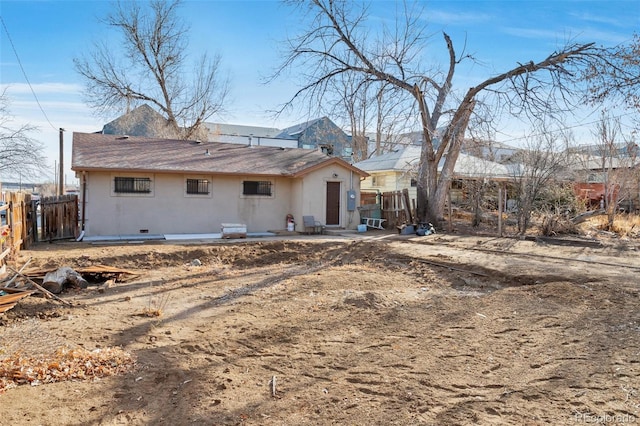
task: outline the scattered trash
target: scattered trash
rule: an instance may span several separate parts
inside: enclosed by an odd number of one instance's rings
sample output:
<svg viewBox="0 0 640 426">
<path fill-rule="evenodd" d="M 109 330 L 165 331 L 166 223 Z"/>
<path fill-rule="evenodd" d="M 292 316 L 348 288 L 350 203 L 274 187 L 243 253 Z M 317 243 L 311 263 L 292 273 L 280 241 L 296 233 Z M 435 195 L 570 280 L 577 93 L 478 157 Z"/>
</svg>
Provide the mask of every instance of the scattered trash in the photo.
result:
<svg viewBox="0 0 640 426">
<path fill-rule="evenodd" d="M 25 269 L 32 259 L 30 257 L 20 269 L 15 269 L 6 264 L 7 270 L 15 273 L 11 278 L 0 282 L 0 313 L 10 310 L 22 299 L 32 294 L 41 294 L 48 299 L 52 299 L 70 306 L 70 302 L 56 296 L 66 288 L 70 287 L 77 288 L 87 288 L 88 281 L 104 283 L 97 290 L 102 293 L 116 282 L 122 282 L 140 275 L 131 271 L 113 267 L 98 265 L 74 269 L 68 266 L 64 266 L 54 270 L 31 269 L 25 272 Z"/>
<path fill-rule="evenodd" d="M 4 289 L 0 291 L 0 313 L 5 312 L 11 309 L 17 304 L 19 300 L 32 294 L 34 291 L 27 291 L 11 289 Z"/>
<path fill-rule="evenodd" d="M 416 231 L 416 235 L 420 236 L 424 236 L 433 234 L 437 233 L 434 227 L 431 223 L 420 223 L 417 228 Z"/>
</svg>

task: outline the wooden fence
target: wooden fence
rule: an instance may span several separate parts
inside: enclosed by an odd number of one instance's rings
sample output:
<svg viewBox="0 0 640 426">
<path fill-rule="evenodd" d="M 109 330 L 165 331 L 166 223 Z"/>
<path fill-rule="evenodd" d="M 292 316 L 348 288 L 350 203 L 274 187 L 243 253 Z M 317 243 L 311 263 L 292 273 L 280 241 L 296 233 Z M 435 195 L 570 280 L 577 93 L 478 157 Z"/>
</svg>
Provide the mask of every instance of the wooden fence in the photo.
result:
<svg viewBox="0 0 640 426">
<path fill-rule="evenodd" d="M 394 228 L 403 224 L 414 223 L 411 205 L 409 197 L 408 189 L 400 191 L 384 192 L 382 195 L 382 215 L 386 222 L 387 228 Z"/>
<path fill-rule="evenodd" d="M 34 242 L 76 238 L 78 234 L 78 195 L 69 195 L 54 197 L 43 197 L 39 202 L 32 200 L 31 194 L 16 192 L 7 192 L 4 196 L 4 201 L 0 206 L 0 274 L 4 274 L 6 270 L 6 260 L 21 250 L 29 248 Z M 38 215 L 38 203 L 40 212 Z"/>
<path fill-rule="evenodd" d="M 30 220 L 36 217 L 32 207 L 31 194 L 16 192 L 9 192 L 5 194 L 4 202 L 0 207 L 0 216 L 1 220 L 0 231 L 0 267 L 4 273 L 7 257 L 13 255 L 22 249 L 27 249 L 34 241 L 34 237 L 31 231 Z"/>
<path fill-rule="evenodd" d="M 40 228 L 40 232 L 35 231 L 37 237 L 37 241 L 51 241 L 55 240 L 76 238 L 78 235 L 78 220 L 79 216 L 78 199 L 78 195 L 65 195 L 61 196 L 42 197 L 40 201 L 40 217 L 41 221 Z"/>
</svg>

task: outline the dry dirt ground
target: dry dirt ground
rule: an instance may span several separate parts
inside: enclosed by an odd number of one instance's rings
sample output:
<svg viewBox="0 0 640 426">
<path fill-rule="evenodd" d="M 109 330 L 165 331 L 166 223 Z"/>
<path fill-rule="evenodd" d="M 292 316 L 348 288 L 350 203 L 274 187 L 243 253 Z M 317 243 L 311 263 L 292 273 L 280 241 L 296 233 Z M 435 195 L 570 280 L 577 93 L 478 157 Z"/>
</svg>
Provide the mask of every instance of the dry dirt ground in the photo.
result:
<svg viewBox="0 0 640 426">
<path fill-rule="evenodd" d="M 459 235 L 403 236 L 380 232 L 351 235 L 168 244 L 93 245 L 78 243 L 43 244 L 20 254 L 17 265 L 32 257 L 31 267 L 106 265 L 138 271 L 139 277 L 99 292 L 96 286 L 62 293 L 71 308 L 32 295 L 0 318 L 0 338 L 10 347 L 9 336 L 22 336 L 25 351 L 41 351 L 60 344 L 90 349 L 120 346 L 138 359 L 132 372 L 100 379 L 15 387 L 0 395 L 1 425 L 188 425 L 318 425 L 341 424 L 363 425 L 590 424 L 640 424 L 640 246 L 637 242 L 614 240 L 598 246 Z M 143 315 L 149 308 L 162 312 L 158 317 Z"/>
</svg>

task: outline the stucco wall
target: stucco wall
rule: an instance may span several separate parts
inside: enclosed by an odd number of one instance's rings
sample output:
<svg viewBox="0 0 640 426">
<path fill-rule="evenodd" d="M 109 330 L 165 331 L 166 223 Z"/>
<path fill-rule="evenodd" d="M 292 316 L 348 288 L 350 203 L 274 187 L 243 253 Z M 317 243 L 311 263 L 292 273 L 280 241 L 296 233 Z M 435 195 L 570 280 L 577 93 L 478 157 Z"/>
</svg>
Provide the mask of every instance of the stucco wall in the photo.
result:
<svg viewBox="0 0 640 426">
<path fill-rule="evenodd" d="M 359 222 L 358 212 L 347 212 L 347 191 L 351 186 L 351 171 L 338 165 L 333 165 L 313 172 L 301 178 L 246 176 L 233 176 L 96 172 L 87 173 L 87 183 L 85 213 L 85 236 L 135 235 L 147 232 L 151 234 L 220 233 L 222 223 L 241 223 L 247 225 L 248 232 L 260 232 L 286 229 L 286 215 L 292 213 L 296 221 L 296 230 L 303 231 L 302 215 L 313 215 L 324 224 L 326 209 L 326 181 L 341 181 L 341 194 L 340 227 L 354 229 Z M 152 182 L 151 194 L 116 194 L 113 189 L 115 176 L 132 177 L 149 177 Z M 268 180 L 273 182 L 271 197 L 241 195 L 243 180 L 261 181 Z M 209 195 L 186 195 L 186 178 L 209 179 Z M 359 205 L 359 175 L 353 173 L 353 185 Z"/>
<path fill-rule="evenodd" d="M 203 175 L 122 173 L 118 174 L 93 172 L 87 175 L 87 184 L 85 234 L 89 236 L 100 235 L 123 235 L 140 234 L 142 230 L 147 230 L 149 234 L 188 233 L 220 233 L 221 223 L 246 223 L 248 232 L 257 232 L 275 229 L 285 229 L 286 225 L 285 219 L 289 209 L 292 180 L 284 178 L 208 176 Z M 113 189 L 113 179 L 116 175 L 131 177 L 150 177 L 152 181 L 152 194 L 114 194 Z M 273 184 L 273 195 L 270 197 L 242 196 L 242 180 L 271 180 Z M 193 178 L 205 178 L 210 180 L 210 195 L 186 195 L 186 177 Z"/>
<path fill-rule="evenodd" d="M 296 194 L 294 198 L 296 201 L 294 212 L 297 221 L 296 230 L 303 231 L 302 220 L 302 216 L 307 215 L 312 215 L 321 223 L 326 224 L 326 214 L 327 202 L 326 198 L 327 182 L 340 182 L 340 223 L 336 227 L 348 229 L 356 229 L 360 221 L 357 209 L 353 211 L 348 211 L 347 206 L 347 190 L 354 189 L 356 194 L 355 205 L 358 206 L 360 202 L 360 176 L 348 169 L 337 165 L 333 165 L 311 173 L 304 178 L 299 187 L 300 194 Z"/>
</svg>

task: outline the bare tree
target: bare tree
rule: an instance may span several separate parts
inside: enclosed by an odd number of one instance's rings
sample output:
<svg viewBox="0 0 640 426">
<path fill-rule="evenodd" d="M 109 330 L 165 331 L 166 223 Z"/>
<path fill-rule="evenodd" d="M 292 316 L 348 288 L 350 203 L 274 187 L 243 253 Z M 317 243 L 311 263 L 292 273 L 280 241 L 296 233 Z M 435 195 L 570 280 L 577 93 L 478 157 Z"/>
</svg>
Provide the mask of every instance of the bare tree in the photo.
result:
<svg viewBox="0 0 640 426">
<path fill-rule="evenodd" d="M 596 124 L 592 133 L 597 141 L 594 152 L 590 153 L 596 157 L 598 168 L 600 172 L 603 186 L 603 196 L 602 203 L 607 215 L 607 229 L 612 231 L 619 204 L 622 200 L 631 196 L 630 189 L 634 180 L 634 166 L 636 158 L 636 146 L 632 139 L 624 140 L 622 133 L 620 119 L 609 115 L 603 111 L 601 119 Z"/>
<path fill-rule="evenodd" d="M 590 83 L 591 100 L 595 103 L 599 103 L 608 98 L 619 98 L 628 106 L 640 110 L 640 34 L 636 33 L 629 43 L 619 45 L 601 57 L 584 70 L 583 74 Z"/>
<path fill-rule="evenodd" d="M 300 64 L 304 66 L 306 82 L 291 99 L 290 104 L 300 98 L 320 102 L 330 94 L 330 82 L 344 74 L 354 74 L 362 81 L 378 81 L 393 86 L 404 101 L 408 111 L 414 111 L 416 119 L 424 136 L 417 182 L 417 215 L 420 220 L 435 222 L 443 213 L 447 192 L 464 136 L 481 94 L 491 95 L 494 102 L 504 104 L 509 112 L 537 117 L 559 110 L 571 91 L 576 72 L 588 65 L 590 58 L 600 52 L 591 44 L 569 44 L 540 61 L 523 63 L 501 74 L 491 77 L 460 93 L 453 92 L 453 79 L 460 61 L 471 59 L 469 55 L 457 53 L 449 35 L 443 34 L 448 56 L 445 71 L 427 70 L 420 63 L 420 54 L 424 51 L 427 38 L 423 27 L 421 11 L 407 6 L 401 12 L 394 28 L 383 28 L 376 37 L 365 23 L 368 11 L 366 7 L 351 1 L 329 0 L 311 0 L 309 8 L 310 20 L 303 34 L 289 40 L 288 55 L 274 77 L 290 67 Z M 443 134 L 437 135 L 436 129 L 445 122 Z M 442 170 L 438 172 L 438 164 L 444 158 Z M 302 8 L 307 2 L 294 2 Z"/>
<path fill-rule="evenodd" d="M 228 91 L 228 80 L 221 76 L 219 55 L 210 60 L 205 53 L 196 63 L 187 62 L 187 29 L 176 13 L 182 0 L 165 1 L 152 0 L 147 9 L 143 9 L 139 2 L 116 3 L 115 11 L 105 19 L 105 23 L 119 31 L 122 38 L 122 60 L 114 53 L 114 41 L 96 43 L 93 51 L 87 56 L 74 59 L 76 71 L 86 79 L 85 98 L 89 105 L 104 115 L 114 111 L 128 111 L 134 106 L 145 103 L 150 104 L 166 118 L 168 126 L 178 138 L 187 139 L 195 137 L 203 122 L 213 115 L 222 111 Z M 191 76 L 191 82 L 185 80 L 185 76 Z"/>
<path fill-rule="evenodd" d="M 545 124 L 541 124 L 539 129 L 534 136 L 528 138 L 524 148 L 518 154 L 518 165 L 513 170 L 513 183 L 516 190 L 516 212 L 518 232 L 523 235 L 530 226 L 532 213 L 537 209 L 548 210 L 548 201 L 541 196 L 552 186 L 562 181 L 563 175 L 568 169 L 567 151 L 572 139 L 571 134 L 566 131 L 550 131 Z"/>
<path fill-rule="evenodd" d="M 336 100 L 331 107 L 330 114 L 339 117 L 344 117 L 347 123 L 340 123 L 350 129 L 351 133 L 352 159 L 355 162 L 368 158 L 368 138 L 366 132 L 371 123 L 372 119 L 370 109 L 370 91 L 369 87 L 360 88 L 356 87 L 359 83 L 352 80 L 348 74 L 332 82 L 332 91 L 336 93 Z M 323 105 L 318 105 L 318 109 L 323 109 Z"/>
<path fill-rule="evenodd" d="M 29 125 L 23 125 L 16 127 L 11 125 L 12 117 L 9 110 L 9 100 L 6 95 L 6 90 L 0 94 L 0 172 L 5 176 L 28 178 L 36 178 L 42 175 L 46 167 L 46 162 L 42 144 L 38 141 L 28 136 L 28 134 L 38 129 Z"/>
</svg>

